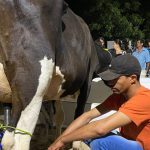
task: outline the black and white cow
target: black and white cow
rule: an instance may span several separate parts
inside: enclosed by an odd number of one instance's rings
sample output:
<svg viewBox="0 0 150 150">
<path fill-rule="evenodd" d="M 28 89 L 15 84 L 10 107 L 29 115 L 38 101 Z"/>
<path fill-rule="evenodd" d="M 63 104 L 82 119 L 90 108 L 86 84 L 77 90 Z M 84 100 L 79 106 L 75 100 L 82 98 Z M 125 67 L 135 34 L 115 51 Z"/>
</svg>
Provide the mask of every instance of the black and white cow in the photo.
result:
<svg viewBox="0 0 150 150">
<path fill-rule="evenodd" d="M 76 91 L 81 90 L 77 102 L 76 117 L 82 113 L 84 109 L 84 105 L 87 99 L 89 92 L 92 78 L 96 70 L 101 70 L 101 65 L 98 60 L 97 53 L 94 46 L 88 26 L 85 23 L 80 17 L 75 15 L 70 9 L 64 11 L 64 0 L 0 0 L 0 37 L 1 51 L 3 55 L 3 59 L 0 63 L 4 66 L 4 70 L 11 88 L 12 92 L 10 99 L 10 103 L 12 103 L 12 108 L 10 125 L 23 130 L 33 133 L 40 111 L 43 99 L 52 100 L 57 100 L 68 95 L 74 94 Z M 2 142 L 4 150 L 29 150 L 29 147 L 31 138 L 29 135 L 19 134 L 15 134 L 14 131 L 7 130 L 4 135 Z"/>
</svg>

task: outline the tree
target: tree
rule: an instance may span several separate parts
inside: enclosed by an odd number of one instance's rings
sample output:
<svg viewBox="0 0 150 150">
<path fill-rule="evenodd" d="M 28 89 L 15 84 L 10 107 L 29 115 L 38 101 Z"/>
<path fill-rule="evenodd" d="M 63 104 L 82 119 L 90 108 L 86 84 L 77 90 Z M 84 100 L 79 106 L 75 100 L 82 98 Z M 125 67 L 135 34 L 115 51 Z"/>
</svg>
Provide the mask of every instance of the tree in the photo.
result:
<svg viewBox="0 0 150 150">
<path fill-rule="evenodd" d="M 130 0 L 123 0 L 125 1 L 119 0 L 79 0 L 81 1 L 76 1 L 76 4 L 73 9 L 77 8 L 76 10 L 77 14 L 81 16 L 87 23 L 89 26 L 91 31 L 94 38 L 96 38 L 101 35 L 107 39 L 109 39 L 122 38 L 120 39 L 127 38 L 133 39 L 140 38 L 145 38 L 145 33 L 149 32 L 149 28 L 150 22 L 148 18 L 150 14 L 146 14 L 145 17 L 147 17 L 147 19 L 143 17 L 143 14 L 139 11 L 141 7 L 141 4 L 139 0 L 134 1 Z M 146 36 L 147 37 L 150 35 L 148 34 Z"/>
</svg>

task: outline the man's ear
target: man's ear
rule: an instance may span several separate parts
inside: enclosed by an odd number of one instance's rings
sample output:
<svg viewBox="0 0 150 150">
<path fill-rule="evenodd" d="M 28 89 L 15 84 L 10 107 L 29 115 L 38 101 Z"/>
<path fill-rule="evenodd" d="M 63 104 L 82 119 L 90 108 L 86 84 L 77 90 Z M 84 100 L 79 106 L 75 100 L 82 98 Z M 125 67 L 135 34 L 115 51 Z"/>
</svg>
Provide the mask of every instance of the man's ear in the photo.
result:
<svg viewBox="0 0 150 150">
<path fill-rule="evenodd" d="M 142 47 L 144 44 L 145 43 L 141 43 Z"/>
<path fill-rule="evenodd" d="M 135 83 L 137 80 L 137 75 L 134 75 L 134 74 L 130 76 L 131 80 L 131 84 Z"/>
</svg>

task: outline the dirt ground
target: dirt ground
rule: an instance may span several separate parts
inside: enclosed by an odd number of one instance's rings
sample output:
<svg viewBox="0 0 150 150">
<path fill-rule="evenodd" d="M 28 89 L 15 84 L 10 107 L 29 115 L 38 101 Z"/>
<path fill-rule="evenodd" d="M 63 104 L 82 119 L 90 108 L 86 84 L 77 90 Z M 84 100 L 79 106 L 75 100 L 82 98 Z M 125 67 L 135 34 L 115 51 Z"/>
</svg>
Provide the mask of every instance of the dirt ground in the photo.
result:
<svg viewBox="0 0 150 150">
<path fill-rule="evenodd" d="M 55 126 L 54 128 L 52 124 L 53 120 L 50 118 L 53 118 L 53 113 L 49 111 L 48 112 L 46 108 L 45 108 L 41 110 L 38 122 L 35 129 L 33 134 L 32 137 L 30 144 L 30 150 L 47 150 L 47 149 L 52 142 L 56 139 L 56 131 Z M 0 105 L 0 123 L 4 124 L 4 120 L 3 111 L 1 104 Z M 69 150 L 71 147 L 71 145 L 68 145 L 65 149 L 65 150 Z M 49 110 L 53 110 L 51 109 L 49 109 L 51 106 L 48 106 L 46 103 L 46 107 L 47 105 Z M 64 130 L 63 128 L 62 131 Z"/>
<path fill-rule="evenodd" d="M 54 126 L 52 129 L 52 127 L 48 129 L 47 130 L 44 126 L 38 125 L 36 128 L 32 138 L 30 146 L 30 150 L 47 150 L 47 149 L 52 142 L 54 141 L 56 132 Z M 65 150 L 69 150 L 71 147 L 71 145 L 67 145 L 65 149 Z"/>
</svg>

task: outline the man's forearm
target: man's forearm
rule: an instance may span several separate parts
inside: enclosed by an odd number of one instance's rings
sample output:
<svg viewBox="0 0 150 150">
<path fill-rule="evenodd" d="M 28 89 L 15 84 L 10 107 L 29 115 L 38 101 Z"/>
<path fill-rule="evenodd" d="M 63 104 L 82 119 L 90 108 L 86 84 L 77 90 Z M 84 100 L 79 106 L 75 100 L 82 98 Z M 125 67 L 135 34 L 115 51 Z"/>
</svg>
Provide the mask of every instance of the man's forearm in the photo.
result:
<svg viewBox="0 0 150 150">
<path fill-rule="evenodd" d="M 79 117 L 72 122 L 63 133 L 61 136 L 61 137 L 72 132 L 77 129 L 85 125 L 91 121 L 91 119 L 88 115 L 88 113 L 85 113 Z"/>
<path fill-rule="evenodd" d="M 81 127 L 86 124 L 90 121 L 85 112 L 84 114 L 79 117 L 72 122 L 67 128 L 55 141 L 56 142 L 62 138 L 64 136 L 68 134 Z"/>
<path fill-rule="evenodd" d="M 100 131 L 100 129 L 97 129 L 97 122 L 93 122 L 88 124 L 84 126 L 81 126 L 83 127 L 77 129 L 70 133 L 64 136 L 60 139 L 64 144 L 66 144 L 70 142 L 75 141 L 93 138 L 102 136 L 104 135 L 103 132 Z"/>
<path fill-rule="evenodd" d="M 58 142 L 61 138 L 71 133 L 77 129 L 82 127 L 83 126 L 87 124 L 94 118 L 100 115 L 100 112 L 96 109 L 95 108 L 83 114 L 72 122 L 62 134 L 56 139 L 54 143 Z"/>
</svg>

